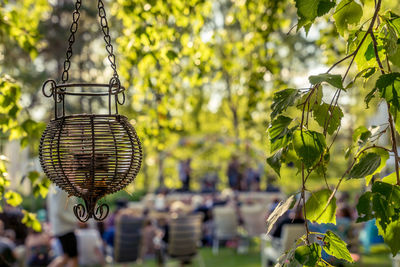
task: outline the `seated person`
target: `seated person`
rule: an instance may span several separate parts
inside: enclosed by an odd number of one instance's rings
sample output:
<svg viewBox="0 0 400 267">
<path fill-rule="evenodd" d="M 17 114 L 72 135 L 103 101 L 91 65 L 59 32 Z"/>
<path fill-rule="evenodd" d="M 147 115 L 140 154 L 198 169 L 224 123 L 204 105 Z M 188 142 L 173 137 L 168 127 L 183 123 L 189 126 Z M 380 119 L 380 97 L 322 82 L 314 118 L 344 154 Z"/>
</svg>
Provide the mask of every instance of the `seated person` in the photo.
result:
<svg viewBox="0 0 400 267">
<path fill-rule="evenodd" d="M 31 229 L 25 242 L 26 250 L 27 266 L 48 266 L 52 259 L 51 252 L 51 248 L 50 237 L 47 233 L 41 232 L 37 232 Z"/>
</svg>

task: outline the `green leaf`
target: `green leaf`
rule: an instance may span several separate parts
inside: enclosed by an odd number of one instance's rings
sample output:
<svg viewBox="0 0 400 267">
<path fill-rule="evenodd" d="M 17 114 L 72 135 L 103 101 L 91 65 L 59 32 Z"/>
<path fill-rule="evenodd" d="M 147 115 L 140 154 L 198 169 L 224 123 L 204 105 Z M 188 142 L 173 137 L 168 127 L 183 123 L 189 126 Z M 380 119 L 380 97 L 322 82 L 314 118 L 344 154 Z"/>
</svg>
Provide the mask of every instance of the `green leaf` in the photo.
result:
<svg viewBox="0 0 400 267">
<path fill-rule="evenodd" d="M 32 184 L 33 184 L 38 180 L 40 176 L 39 172 L 36 171 L 32 171 L 28 173 L 28 177 Z"/>
<path fill-rule="evenodd" d="M 307 33 L 311 25 L 314 21 L 316 17 L 321 16 L 322 16 L 327 13 L 330 9 L 334 7 L 335 3 L 335 1 L 323 0 L 296 0 L 297 13 L 299 18 L 298 26 L 297 28 L 298 30 L 304 26 Z"/>
<path fill-rule="evenodd" d="M 279 218 L 284 214 L 291 208 L 292 208 L 295 203 L 295 196 L 293 195 L 286 200 L 280 202 L 274 210 L 268 217 L 267 222 L 267 235 L 273 228 L 273 227 Z"/>
<path fill-rule="evenodd" d="M 386 231 L 383 237 L 386 244 L 390 247 L 393 257 L 400 251 L 400 241 L 399 243 L 400 237 L 400 220 L 396 220 L 398 221 L 393 221 L 389 223 L 386 229 Z"/>
<path fill-rule="evenodd" d="M 397 176 L 396 172 L 394 172 L 386 176 L 382 179 L 382 183 L 383 182 L 394 185 L 397 183 Z"/>
<path fill-rule="evenodd" d="M 14 207 L 15 207 L 21 204 L 23 200 L 20 194 L 17 193 L 12 191 L 9 191 L 5 193 L 4 196 L 7 201 L 8 204 Z"/>
<path fill-rule="evenodd" d="M 379 155 L 381 159 L 381 162 L 377 169 L 372 173 L 369 175 L 365 177 L 366 183 L 366 185 L 369 185 L 370 181 L 372 180 L 373 176 L 380 173 L 382 169 L 386 166 L 386 163 L 389 158 L 389 152 L 383 149 L 379 148 L 374 148 L 369 151 L 372 152 L 373 152 Z"/>
<path fill-rule="evenodd" d="M 178 57 L 178 55 L 175 51 L 171 50 L 169 50 L 166 55 L 167 55 L 167 56 L 169 60 L 173 60 Z"/>
<path fill-rule="evenodd" d="M 369 33 L 359 48 L 358 52 L 355 58 L 355 61 L 359 70 L 362 70 L 368 68 L 379 67 L 374 57 L 370 58 L 371 52 L 375 53 L 374 52 L 372 46 L 372 51 L 371 50 L 372 39 Z M 359 46 L 361 41 L 367 33 L 364 31 L 359 31 L 355 37 L 356 38 L 355 40 L 351 42 L 351 47 L 354 49 Z M 379 51 L 378 49 L 379 56 L 384 56 L 382 49 Z M 380 42 L 379 39 L 378 42 Z"/>
<path fill-rule="evenodd" d="M 337 75 L 333 74 L 324 73 L 314 76 L 310 76 L 309 78 L 309 82 L 314 85 L 320 83 L 325 82 L 337 88 L 344 90 L 342 79 L 341 75 Z"/>
<path fill-rule="evenodd" d="M 365 104 L 366 102 L 367 108 L 369 108 L 369 104 L 371 100 L 375 97 L 375 93 L 379 90 L 376 87 L 372 89 L 366 96 L 364 100 Z"/>
<path fill-rule="evenodd" d="M 22 223 L 23 223 L 28 227 L 32 228 L 33 230 L 40 233 L 42 228 L 40 223 L 37 219 L 36 214 L 31 213 L 24 210 L 23 209 L 24 218 L 23 216 Z"/>
<path fill-rule="evenodd" d="M 372 206 L 376 220 L 376 226 L 377 224 L 379 234 L 383 236 L 385 234 L 387 226 L 390 222 L 391 221 L 391 217 L 395 214 L 394 208 L 389 206 L 389 203 L 382 194 L 373 194 L 372 202 Z"/>
<path fill-rule="evenodd" d="M 390 61 L 390 62 L 398 67 L 400 67 L 400 45 L 398 40 L 397 44 L 397 48 L 394 53 L 388 55 L 388 57 Z"/>
<path fill-rule="evenodd" d="M 358 161 L 352 168 L 348 176 L 348 179 L 355 178 L 363 178 L 374 173 L 380 165 L 381 163 L 381 156 L 375 153 L 365 153 L 364 155 L 360 157 Z"/>
<path fill-rule="evenodd" d="M 332 135 L 338 128 L 341 124 L 341 119 L 342 119 L 344 115 L 340 107 L 336 106 L 331 106 L 327 103 L 323 103 L 323 104 L 314 107 L 313 112 L 313 116 L 318 123 L 321 127 L 326 127 L 327 124 L 327 130 L 328 134 Z"/>
<path fill-rule="evenodd" d="M 384 182 L 378 181 L 377 181 L 373 184 L 372 188 L 372 192 L 374 193 L 378 193 L 384 196 L 385 199 L 389 202 L 389 206 L 390 206 L 394 205 L 396 208 L 400 208 L 400 187 L 397 185 L 392 185 Z"/>
<path fill-rule="evenodd" d="M 282 148 L 287 145 L 290 139 L 291 135 L 291 131 L 288 127 L 292 121 L 292 119 L 281 115 L 281 116 L 277 117 L 271 124 L 268 130 L 271 147 L 271 149 L 270 147 L 271 153 L 276 150 Z"/>
<path fill-rule="evenodd" d="M 316 266 L 317 262 L 320 260 L 321 256 L 321 251 L 322 251 L 321 247 L 317 243 L 313 243 L 313 244 L 301 246 L 297 247 L 295 251 L 295 258 L 298 262 L 304 266 Z"/>
<path fill-rule="evenodd" d="M 356 143 L 360 146 L 363 146 L 368 140 L 371 136 L 372 134 L 365 126 L 361 126 L 357 128 L 354 131 L 352 138 L 353 138 L 353 142 L 358 142 Z"/>
<path fill-rule="evenodd" d="M 337 6 L 335 10 L 335 12 L 333 16 L 334 20 L 335 20 L 336 26 L 340 35 L 344 36 L 344 32 L 348 30 L 348 26 L 354 24 L 352 25 L 357 24 L 359 23 L 361 18 L 362 18 L 363 12 L 362 6 L 361 6 L 353 0 L 342 0 Z"/>
<path fill-rule="evenodd" d="M 307 219 L 312 222 L 321 223 L 331 223 L 336 224 L 336 216 L 335 218 L 336 210 L 336 199 L 334 196 L 328 205 L 327 205 L 329 197 L 332 193 L 332 191 L 328 189 L 324 189 L 311 194 L 305 205 L 306 209 Z"/>
<path fill-rule="evenodd" d="M 288 107 L 293 105 L 295 101 L 299 96 L 299 93 L 297 89 L 285 89 L 274 93 L 273 98 L 273 103 L 271 107 L 272 109 L 271 115 L 271 119 L 275 118 L 276 116 L 286 110 Z"/>
<path fill-rule="evenodd" d="M 353 260 L 348 249 L 347 248 L 347 244 L 338 236 L 334 233 L 332 231 L 328 230 L 325 234 L 323 241 L 324 243 L 323 248 L 327 254 L 331 255 L 338 259 L 342 259 L 347 261 L 351 263 L 353 262 Z"/>
<path fill-rule="evenodd" d="M 384 74 L 380 76 L 376 82 L 376 87 L 379 91 L 382 98 L 383 98 L 393 106 L 398 112 L 400 109 L 400 103 L 399 99 L 400 95 L 400 73 L 396 72 L 392 73 L 386 74 Z"/>
<path fill-rule="evenodd" d="M 303 94 L 299 102 L 302 104 L 304 104 L 308 97 L 309 105 L 307 105 L 307 109 L 313 110 L 314 106 L 319 105 L 322 103 L 323 93 L 322 86 L 318 86 L 314 91 L 311 90 L 309 91 L 305 94 Z M 303 109 L 303 105 L 297 105 L 298 109 L 302 110 Z"/>
<path fill-rule="evenodd" d="M 293 143 L 295 151 L 298 156 L 302 161 L 307 168 L 311 168 L 314 164 L 318 162 L 324 152 L 326 147 L 326 143 L 325 138 L 322 134 L 314 131 L 302 131 L 298 130 L 294 132 L 293 139 Z"/>
<path fill-rule="evenodd" d="M 385 234 L 387 234 L 387 227 L 392 221 L 399 220 L 398 214 L 400 209 L 400 187 L 398 186 L 378 181 L 373 184 L 372 189 L 372 207 L 376 220 L 376 224 L 378 228 L 380 234 L 385 238 Z"/>
<path fill-rule="evenodd" d="M 267 157 L 267 162 L 271 167 L 278 175 L 280 178 L 281 161 L 282 163 L 283 148 L 279 150 L 278 150 L 275 154 L 268 158 Z"/>
<path fill-rule="evenodd" d="M 373 210 L 372 205 L 372 196 L 373 196 L 372 192 L 368 192 L 370 191 L 366 192 L 362 195 L 359 198 L 357 206 L 356 206 L 359 217 L 357 219 L 356 223 L 368 221 L 374 218 Z"/>
</svg>

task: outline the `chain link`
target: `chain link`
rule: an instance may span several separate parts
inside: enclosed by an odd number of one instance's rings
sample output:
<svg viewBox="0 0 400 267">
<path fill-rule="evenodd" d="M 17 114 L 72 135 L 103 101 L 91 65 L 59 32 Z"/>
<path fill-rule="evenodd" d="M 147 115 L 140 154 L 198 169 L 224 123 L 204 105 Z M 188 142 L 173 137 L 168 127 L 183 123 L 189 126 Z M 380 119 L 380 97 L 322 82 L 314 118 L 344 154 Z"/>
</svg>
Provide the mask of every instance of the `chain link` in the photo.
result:
<svg viewBox="0 0 400 267">
<path fill-rule="evenodd" d="M 66 58 L 64 62 L 64 70 L 62 74 L 62 81 L 64 84 L 68 81 L 69 77 L 69 73 L 68 72 L 71 66 L 71 62 L 70 60 L 73 54 L 73 52 L 72 47 L 75 41 L 75 33 L 77 32 L 78 28 L 78 23 L 80 16 L 80 8 L 82 4 L 81 0 L 77 0 L 75 4 L 75 10 L 74 10 L 72 15 L 73 21 L 70 28 L 70 36 L 68 40 L 69 44 L 66 54 Z"/>
<path fill-rule="evenodd" d="M 114 53 L 114 49 L 111 43 L 111 39 L 109 27 L 104 4 L 102 0 L 98 0 L 98 12 L 100 23 L 101 28 L 104 35 L 104 40 L 106 44 L 105 47 L 108 53 L 108 59 L 114 72 L 113 77 L 119 85 L 119 76 L 117 72 L 116 62 L 116 58 Z M 72 47 L 75 41 L 75 34 L 78 29 L 78 24 L 80 16 L 80 8 L 82 4 L 82 0 L 76 0 L 75 7 L 73 14 L 73 21 L 70 28 L 70 36 L 68 40 L 69 44 L 66 54 L 66 58 L 64 62 L 64 70 L 62 76 L 62 82 L 65 83 L 69 80 L 69 70 L 71 66 L 71 62 L 70 60 L 73 54 Z"/>
<path fill-rule="evenodd" d="M 117 72 L 116 61 L 113 47 L 111 43 L 111 39 L 110 32 L 107 19 L 106 16 L 106 12 L 104 6 L 104 4 L 102 0 L 98 0 L 98 7 L 100 22 L 101 27 L 104 35 L 104 39 L 106 44 L 106 49 L 108 53 L 108 59 L 114 72 L 113 76 L 118 82 L 119 84 L 119 77 Z"/>
</svg>

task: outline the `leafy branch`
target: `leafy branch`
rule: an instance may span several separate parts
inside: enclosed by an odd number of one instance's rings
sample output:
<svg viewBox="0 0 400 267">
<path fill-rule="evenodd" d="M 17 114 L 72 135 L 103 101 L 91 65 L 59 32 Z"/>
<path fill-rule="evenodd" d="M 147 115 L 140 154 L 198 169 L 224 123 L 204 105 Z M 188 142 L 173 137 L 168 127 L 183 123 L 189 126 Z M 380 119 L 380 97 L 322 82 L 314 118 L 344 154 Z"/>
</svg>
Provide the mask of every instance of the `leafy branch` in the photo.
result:
<svg viewBox="0 0 400 267">
<path fill-rule="evenodd" d="M 342 0 L 337 5 L 332 1 L 320 1 L 296 0 L 299 18 L 298 29 L 303 27 L 307 32 L 317 18 L 326 14 L 330 9 L 335 8 L 333 16 L 338 32 L 347 39 L 349 50 L 348 54 L 331 65 L 325 73 L 308 77 L 311 85 L 308 90 L 285 89 L 274 94 L 269 132 L 272 156 L 267 159 L 268 164 L 280 175 L 280 170 L 283 163 L 291 163 L 298 168 L 301 178 L 300 196 L 303 207 L 304 224 L 306 233 L 303 239 L 305 246 L 298 247 L 295 251 L 306 257 L 293 257 L 299 262 L 306 265 L 313 265 L 317 263 L 328 264 L 320 260 L 320 246 L 310 242 L 309 235 L 314 234 L 309 230 L 308 221 L 319 223 L 336 223 L 336 203 L 335 196 L 344 180 L 365 178 L 367 186 L 374 176 L 380 174 L 391 154 L 395 159 L 395 172 L 382 180 L 373 182 L 371 191 L 366 192 L 359 200 L 357 208 L 361 216 L 358 220 L 376 219 L 379 232 L 390 247 L 394 256 L 400 249 L 400 245 L 394 242 L 395 238 L 400 238 L 400 220 L 396 215 L 400 210 L 400 193 L 399 158 L 397 147 L 396 132 L 400 124 L 397 119 L 400 108 L 400 73 L 392 72 L 391 63 L 400 68 L 400 17 L 392 12 L 381 13 L 382 0 L 376 0 L 372 17 L 360 24 L 363 12 L 362 6 L 353 0 Z M 331 151 L 341 129 L 341 120 L 344 115 L 339 103 L 342 92 L 353 89 L 358 78 L 363 77 L 365 82 L 372 77 L 378 76 L 377 69 L 381 71 L 374 87 L 365 98 L 367 107 L 372 98 L 378 96 L 386 104 L 388 111 L 388 122 L 384 125 L 368 129 L 362 126 L 354 130 L 353 143 L 346 154 L 347 159 L 349 155 L 354 154 L 347 168 L 338 180 L 332 192 L 327 182 L 327 172 Z M 327 188 L 312 193 L 306 200 L 307 183 L 312 174 L 323 177 Z M 326 103 L 323 98 L 323 88 L 327 84 L 336 89 L 330 101 Z M 297 107 L 301 114 L 300 122 L 296 125 L 297 119 L 288 116 L 287 109 L 292 106 Z M 389 131 L 390 137 L 390 149 L 376 143 Z M 348 84 L 344 85 L 355 62 L 359 71 Z M 334 69 L 349 60 L 343 74 L 330 74 Z M 315 124 L 310 123 L 311 118 L 322 128 L 322 134 L 315 130 Z M 379 207 L 377 203 L 385 203 L 389 208 L 387 215 L 385 208 Z M 329 135 L 331 139 L 329 145 L 325 144 Z M 350 29 L 352 25 L 358 28 L 354 31 Z M 384 58 L 388 69 L 383 66 Z M 398 197 L 398 201 L 393 202 L 394 197 Z M 306 258 L 313 261 L 304 262 Z M 310 12 L 311 5 L 315 10 Z M 336 253 L 334 257 L 341 258 Z"/>
</svg>

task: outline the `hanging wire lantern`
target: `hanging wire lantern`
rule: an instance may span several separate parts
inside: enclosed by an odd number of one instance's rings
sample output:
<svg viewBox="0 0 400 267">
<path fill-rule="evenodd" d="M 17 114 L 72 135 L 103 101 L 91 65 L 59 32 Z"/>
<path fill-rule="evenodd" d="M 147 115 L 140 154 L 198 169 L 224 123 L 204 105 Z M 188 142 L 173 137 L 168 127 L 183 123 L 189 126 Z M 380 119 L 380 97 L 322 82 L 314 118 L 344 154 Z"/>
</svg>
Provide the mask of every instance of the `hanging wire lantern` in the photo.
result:
<svg viewBox="0 0 400 267">
<path fill-rule="evenodd" d="M 55 118 L 50 121 L 42 136 L 39 149 L 40 164 L 48 178 L 71 196 L 81 197 L 85 203 L 74 205 L 74 213 L 79 220 L 84 222 L 91 218 L 102 220 L 108 215 L 109 209 L 107 204 L 98 205 L 97 202 L 104 196 L 121 190 L 134 180 L 140 169 L 142 158 L 142 150 L 140 141 L 133 126 L 129 122 L 127 117 L 118 114 L 118 106 L 125 103 L 125 88 L 121 86 L 116 66 L 106 14 L 102 0 L 98 0 L 98 12 L 110 63 L 114 72 L 109 84 L 68 83 L 69 71 L 71 64 L 70 60 L 73 54 L 72 47 L 75 41 L 75 33 L 77 32 L 80 15 L 81 0 L 77 0 L 73 14 L 73 22 L 70 29 L 69 46 L 66 53 L 66 59 L 64 63 L 64 70 L 61 78 L 62 83 L 58 84 L 53 80 L 49 80 L 44 83 L 42 90 L 45 97 L 52 97 L 54 101 L 54 112 Z M 67 96 L 90 97 L 108 97 L 108 114 L 79 114 L 65 115 L 65 101 Z"/>
</svg>

